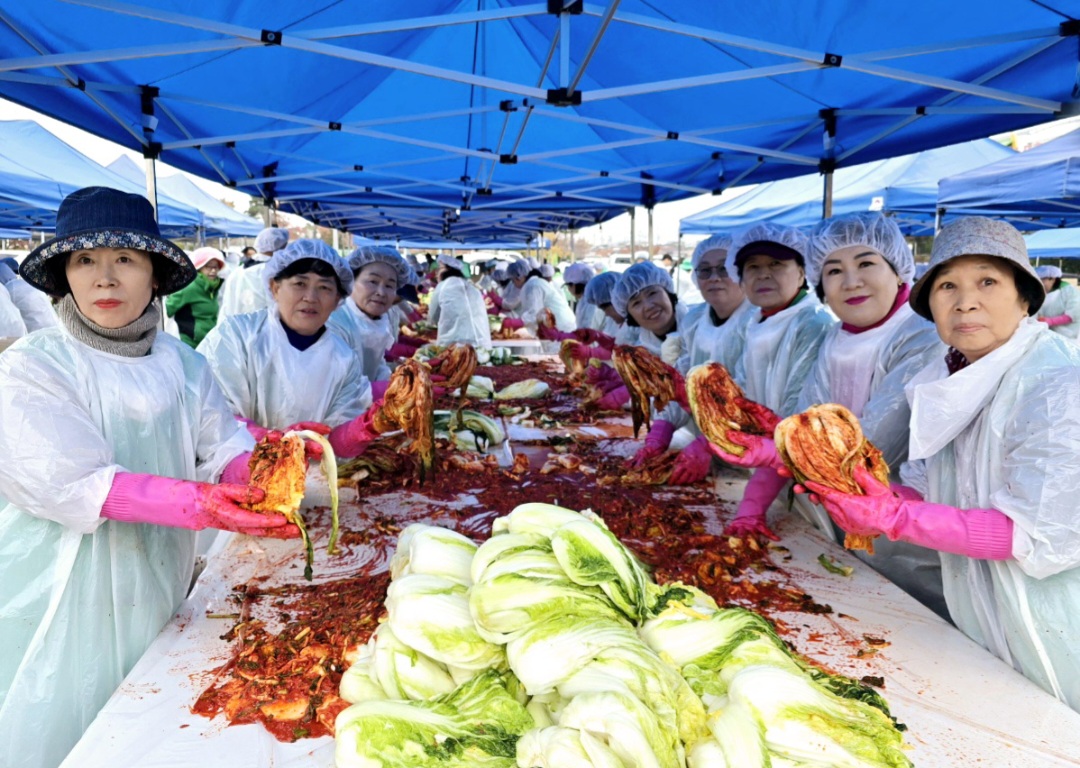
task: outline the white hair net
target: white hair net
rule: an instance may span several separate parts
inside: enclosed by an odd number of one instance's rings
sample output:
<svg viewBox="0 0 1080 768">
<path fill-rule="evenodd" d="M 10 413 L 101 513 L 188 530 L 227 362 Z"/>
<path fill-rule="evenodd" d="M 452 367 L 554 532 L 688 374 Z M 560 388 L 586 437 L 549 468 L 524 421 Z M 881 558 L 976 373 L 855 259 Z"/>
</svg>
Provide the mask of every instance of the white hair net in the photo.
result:
<svg viewBox="0 0 1080 768">
<path fill-rule="evenodd" d="M 532 257 L 526 257 L 526 261 L 529 265 L 531 269 L 539 269 L 540 263 L 536 258 Z"/>
<path fill-rule="evenodd" d="M 564 283 L 581 284 L 586 284 L 594 277 L 594 271 L 589 265 L 582 263 L 576 262 L 567 266 L 564 272 Z"/>
<path fill-rule="evenodd" d="M 264 254 L 272 254 L 286 247 L 289 240 L 289 235 L 288 230 L 282 228 L 270 227 L 262 230 L 257 236 L 254 243 L 254 247 L 257 252 Z"/>
<path fill-rule="evenodd" d="M 714 234 L 703 240 L 696 245 L 691 258 L 692 279 L 695 286 L 700 288 L 699 281 L 696 271 L 702 260 L 706 254 L 715 251 L 720 251 L 724 253 L 724 260 L 722 264 L 727 270 L 726 261 L 727 255 L 731 248 L 732 239 L 729 235 L 721 234 Z"/>
<path fill-rule="evenodd" d="M 399 287 L 408 283 L 411 268 L 395 248 L 388 245 L 363 245 L 353 250 L 347 260 L 351 270 L 356 273 L 364 267 L 373 263 L 382 263 L 386 264 L 394 269 Z"/>
<path fill-rule="evenodd" d="M 528 260 L 522 259 L 510 263 L 507 269 L 507 274 L 511 280 L 521 279 L 527 277 L 534 268 L 531 265 Z"/>
<path fill-rule="evenodd" d="M 510 279 L 508 273 L 508 265 L 501 263 L 493 270 L 492 279 L 498 282 L 508 281 Z"/>
<path fill-rule="evenodd" d="M 315 259 L 323 261 L 331 266 L 341 284 L 344 297 L 351 293 L 354 281 L 353 275 L 348 263 L 332 248 L 320 239 L 303 238 L 295 241 L 275 253 L 267 263 L 264 272 L 269 290 L 270 283 L 283 271 L 294 263 L 304 259 Z"/>
<path fill-rule="evenodd" d="M 555 269 L 553 265 L 545 263 L 540 266 L 539 270 L 541 277 L 546 279 L 550 279 L 554 277 L 555 273 Z"/>
<path fill-rule="evenodd" d="M 605 272 L 589 280 L 582 298 L 583 301 L 598 307 L 611 303 L 612 291 L 620 278 L 620 274 L 615 272 Z"/>
<path fill-rule="evenodd" d="M 745 247 L 759 242 L 774 243 L 796 251 L 804 267 L 806 260 L 807 237 L 802 231 L 794 227 L 768 222 L 764 222 L 745 227 L 733 234 L 731 246 L 728 251 L 725 266 L 730 277 L 735 280 L 741 282 L 740 265 L 753 254 L 748 252 L 739 257 Z"/>
<path fill-rule="evenodd" d="M 650 262 L 643 262 L 632 266 L 623 272 L 612 291 L 611 302 L 617 313 L 627 318 L 627 305 L 633 296 L 645 289 L 654 286 L 659 286 L 669 293 L 674 294 L 674 287 L 671 277 L 666 270 L 661 268 Z"/>
<path fill-rule="evenodd" d="M 468 265 L 462 260 L 447 254 L 438 254 L 436 261 L 450 268 L 458 270 L 463 276 L 467 277 L 471 274 Z"/>
<path fill-rule="evenodd" d="M 1060 267 L 1052 265 L 1041 265 L 1034 268 L 1038 277 L 1045 279 L 1054 279 L 1063 277 L 1063 273 Z"/>
<path fill-rule="evenodd" d="M 810 233 L 805 267 L 808 283 L 815 288 L 821 284 L 823 264 L 830 254 L 840 249 L 851 246 L 863 246 L 880 254 L 893 268 L 903 283 L 911 285 L 915 273 L 914 258 L 897 223 L 892 219 L 877 212 L 859 212 L 825 219 L 814 226 Z"/>
</svg>

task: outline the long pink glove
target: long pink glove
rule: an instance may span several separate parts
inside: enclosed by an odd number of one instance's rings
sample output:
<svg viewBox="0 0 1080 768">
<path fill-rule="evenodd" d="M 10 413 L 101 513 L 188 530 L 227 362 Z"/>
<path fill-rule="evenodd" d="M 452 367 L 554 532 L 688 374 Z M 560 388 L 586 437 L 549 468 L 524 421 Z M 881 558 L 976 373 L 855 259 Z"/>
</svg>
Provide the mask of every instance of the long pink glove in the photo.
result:
<svg viewBox="0 0 1080 768">
<path fill-rule="evenodd" d="M 574 338 L 585 344 L 593 344 L 598 345 L 609 351 L 614 347 L 615 342 L 614 338 L 596 330 L 589 328 L 575 330 L 572 334 Z"/>
<path fill-rule="evenodd" d="M 1062 315 L 1047 317 L 1040 317 L 1039 319 L 1051 327 L 1072 323 L 1074 318 L 1067 314 L 1060 314 Z"/>
<path fill-rule="evenodd" d="M 400 332 L 395 343 L 415 348 L 419 348 L 426 345 L 427 342 L 423 339 L 407 335 Z M 409 318 L 410 322 L 416 323 L 424 318 L 418 316 L 415 320 L 410 316 Z"/>
<path fill-rule="evenodd" d="M 354 419 L 333 429 L 330 433 L 328 439 L 334 450 L 336 456 L 348 458 L 359 455 L 367 446 L 381 434 L 374 426 L 375 416 L 382 406 L 382 399 L 378 398 L 367 411 Z"/>
<path fill-rule="evenodd" d="M 576 338 L 574 334 L 560 331 L 555 328 L 543 325 L 539 325 L 537 331 L 537 337 L 543 340 L 554 341 L 559 341 Z"/>
<path fill-rule="evenodd" d="M 504 330 L 517 330 L 525 327 L 524 321 L 519 318 L 508 318 L 503 319 L 501 328 Z"/>
<path fill-rule="evenodd" d="M 241 422 L 256 441 L 261 440 L 270 430 L 241 415 L 236 415 L 235 417 L 237 421 Z"/>
<path fill-rule="evenodd" d="M 496 310 L 501 310 L 503 307 L 503 301 L 499 294 L 494 291 L 490 291 L 484 295 Z"/>
<path fill-rule="evenodd" d="M 1013 521 L 996 509 L 960 509 L 946 505 L 912 500 L 894 492 L 871 475 L 865 468 L 856 466 L 853 477 L 866 494 L 862 496 L 844 493 L 809 481 L 806 486 L 839 526 L 848 533 L 858 535 L 885 535 L 892 541 L 900 540 L 940 551 L 986 560 L 1003 560 L 1012 558 Z"/>
<path fill-rule="evenodd" d="M 727 430 L 727 440 L 747 448 L 742 456 L 736 456 L 725 451 L 720 447 L 706 441 L 707 450 L 722 460 L 733 465 L 748 468 L 768 467 L 774 469 L 778 469 L 784 465 L 776 450 L 774 441 L 770 437 L 745 433 L 737 430 Z"/>
<path fill-rule="evenodd" d="M 639 468 L 643 466 L 650 460 L 663 454 L 669 446 L 676 427 L 670 422 L 663 420 L 655 420 L 645 438 L 643 445 L 629 461 L 628 466 L 632 468 Z"/>
<path fill-rule="evenodd" d="M 766 511 L 779 494 L 788 480 L 769 467 L 761 467 L 756 469 L 748 482 L 734 518 L 723 531 L 727 535 L 740 537 L 757 536 L 778 542 L 779 538 L 766 524 Z"/>
<path fill-rule="evenodd" d="M 630 394 L 628 390 L 624 385 L 612 390 L 597 400 L 594 404 L 600 410 L 621 410 L 626 404 L 630 402 Z"/>
<path fill-rule="evenodd" d="M 604 361 L 610 360 L 612 356 L 611 351 L 598 346 L 587 346 L 583 344 L 578 344 L 573 347 L 570 352 L 570 356 L 574 359 L 586 362 L 592 359 L 596 359 Z"/>
<path fill-rule="evenodd" d="M 144 474 L 117 473 L 101 511 L 101 516 L 113 520 L 132 523 L 145 523 L 196 530 L 211 528 L 273 538 L 296 538 L 300 536 L 299 529 L 280 514 L 251 512 L 238 505 L 260 502 L 265 494 L 261 489 L 244 485 L 202 483 Z"/>
<path fill-rule="evenodd" d="M 705 479 L 708 475 L 712 461 L 708 440 L 704 436 L 700 436 L 679 452 L 668 483 L 674 485 L 695 483 Z"/>
<path fill-rule="evenodd" d="M 611 366 L 590 366 L 585 373 L 587 382 L 599 388 L 605 393 L 624 385 L 617 371 Z"/>
<path fill-rule="evenodd" d="M 402 358 L 411 358 L 414 354 L 417 348 L 410 345 L 399 343 L 394 343 L 384 354 L 384 359 L 388 361 L 393 361 Z"/>
</svg>

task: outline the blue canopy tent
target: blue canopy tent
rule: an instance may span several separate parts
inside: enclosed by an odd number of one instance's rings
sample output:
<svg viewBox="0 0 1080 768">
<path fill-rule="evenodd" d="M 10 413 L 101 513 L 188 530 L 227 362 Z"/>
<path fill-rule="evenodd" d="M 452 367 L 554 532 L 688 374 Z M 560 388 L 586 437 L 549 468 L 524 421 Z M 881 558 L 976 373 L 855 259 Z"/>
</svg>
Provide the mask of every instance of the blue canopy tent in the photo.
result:
<svg viewBox="0 0 1080 768">
<path fill-rule="evenodd" d="M 434 251 L 459 250 L 494 250 L 505 251 L 528 250 L 549 250 L 551 246 L 551 240 L 544 238 L 528 242 L 487 240 L 483 239 L 467 240 L 450 240 L 417 238 L 396 240 L 390 239 L 376 239 L 354 236 L 354 246 L 369 245 L 391 245 L 397 248 Z"/>
<path fill-rule="evenodd" d="M 828 181 L 833 170 L 1047 121 L 1073 109 L 1078 21 L 1047 3 L 1014 3 L 1007 13 L 987 13 L 984 2 L 920 0 L 891 4 L 822 0 L 803 13 L 784 0 L 737 4 L 674 0 L 659 7 L 646 0 L 515 2 L 508 0 L 412 0 L 395 3 L 340 2 L 317 7 L 299 0 L 190 5 L 176 0 L 147 0 L 136 5 L 108 0 L 36 0 L 0 10 L 0 94 L 206 178 L 219 180 L 325 224 L 367 234 L 377 224 L 359 213 L 365 207 L 439 210 L 444 238 L 471 224 L 471 213 L 531 212 L 537 228 L 571 228 L 619 214 L 627 209 L 820 170 Z M 496 234 L 504 222 L 497 216 L 485 222 L 486 235 Z"/>
<path fill-rule="evenodd" d="M 1063 228 L 1037 231 L 1025 236 L 1029 257 L 1034 261 L 1065 258 L 1080 258 L 1080 228 Z"/>
<path fill-rule="evenodd" d="M 55 215 L 63 198 L 77 189 L 88 186 L 104 185 L 145 195 L 145 187 L 132 182 L 94 162 L 71 147 L 33 121 L 0 121 L 0 226 L 19 228 L 54 229 Z M 171 237 L 193 234 L 199 222 L 199 213 L 193 208 L 162 198 L 158 211 L 159 223 L 164 233 Z"/>
<path fill-rule="evenodd" d="M 834 173 L 832 215 L 874 210 L 893 216 L 908 235 L 933 235 L 937 203 L 937 183 L 942 176 L 981 166 L 1016 153 L 989 138 L 840 169 Z M 822 218 L 822 181 L 816 176 L 805 176 L 760 185 L 738 197 L 680 221 L 680 233 L 685 234 L 704 234 L 727 231 L 756 222 L 767 221 L 798 227 L 810 226 Z"/>
<path fill-rule="evenodd" d="M 939 190 L 939 204 L 945 220 L 964 215 L 986 215 L 1006 218 L 1021 228 L 1034 229 L 1080 225 L 1080 129 L 1027 151 L 986 166 L 942 179 Z"/>
<path fill-rule="evenodd" d="M 13 229 L 0 227 L 0 239 L 10 239 L 27 240 L 32 238 L 32 234 L 29 230 Z"/>
<path fill-rule="evenodd" d="M 264 228 L 264 224 L 254 218 L 238 212 L 223 202 L 206 193 L 181 174 L 158 176 L 157 185 L 159 198 L 163 195 L 196 209 L 202 216 L 200 227 L 204 234 L 240 237 L 254 237 Z M 146 175 L 130 157 L 120 156 L 106 167 L 135 183 L 139 183 Z"/>
</svg>

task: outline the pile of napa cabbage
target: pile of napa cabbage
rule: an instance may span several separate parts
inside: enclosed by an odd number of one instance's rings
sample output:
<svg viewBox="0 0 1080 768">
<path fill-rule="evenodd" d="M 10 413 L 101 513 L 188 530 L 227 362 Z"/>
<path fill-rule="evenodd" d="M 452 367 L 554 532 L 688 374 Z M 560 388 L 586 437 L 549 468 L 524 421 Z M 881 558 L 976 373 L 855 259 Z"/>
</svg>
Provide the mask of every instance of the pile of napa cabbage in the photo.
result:
<svg viewBox="0 0 1080 768">
<path fill-rule="evenodd" d="M 338 768 L 460 766 L 503 768 L 753 768 L 768 766 L 827 766 L 896 768 L 909 765 L 900 734 L 879 695 L 853 681 L 816 670 L 791 653 L 765 618 L 744 609 L 721 609 L 704 592 L 680 585 L 657 586 L 637 558 L 593 515 L 542 504 L 524 504 L 494 523 L 492 538 L 480 546 L 453 531 L 415 524 L 404 531 L 390 564 L 392 579 L 386 604 L 388 615 L 342 678 L 340 693 L 352 705 L 336 719 L 336 759 Z"/>
</svg>

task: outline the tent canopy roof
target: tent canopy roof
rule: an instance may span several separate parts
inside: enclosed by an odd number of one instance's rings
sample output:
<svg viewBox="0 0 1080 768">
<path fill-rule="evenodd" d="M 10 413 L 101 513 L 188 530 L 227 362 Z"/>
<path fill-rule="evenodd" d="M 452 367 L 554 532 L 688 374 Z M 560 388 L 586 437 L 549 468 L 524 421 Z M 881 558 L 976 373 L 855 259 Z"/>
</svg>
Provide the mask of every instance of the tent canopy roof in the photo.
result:
<svg viewBox="0 0 1080 768">
<path fill-rule="evenodd" d="M 508 0 L 412 0 L 394 3 L 236 0 L 195 6 L 176 0 L 146 0 L 137 5 L 109 0 L 40 0 L 12 5 L 0 14 L 0 95 L 162 158 L 176 167 L 231 185 L 329 225 L 366 233 L 372 223 L 355 212 L 360 205 L 470 211 L 534 211 L 548 216 L 543 225 L 575 226 L 628 208 L 885 158 L 1038 123 L 1072 111 L 1078 24 L 1045 2 L 1010 3 L 1009 13 L 988 13 L 982 1 L 911 0 L 901 4 L 822 0 L 809 12 L 794 12 L 788 0 L 736 4 L 673 0 L 659 8 L 646 0 L 515 2 Z M 448 237 L 464 224 L 444 222 L 440 233 Z"/>
<path fill-rule="evenodd" d="M 981 166 L 1016 153 L 989 138 L 840 169 L 834 174 L 832 215 L 862 211 L 878 210 L 895 217 L 907 234 L 918 235 L 933 234 L 938 192 L 938 182 L 942 176 Z M 679 223 L 682 234 L 702 234 L 728 231 L 760 221 L 771 221 L 791 226 L 809 226 L 821 219 L 823 187 L 821 177 L 814 175 L 767 183 L 710 209 L 685 218 Z"/>
<path fill-rule="evenodd" d="M 986 215 L 1006 217 L 1022 228 L 1080 226 L 1080 129 L 1012 157 L 1007 157 L 992 164 L 941 179 L 939 204 L 949 218 L 961 215 Z"/>
</svg>

